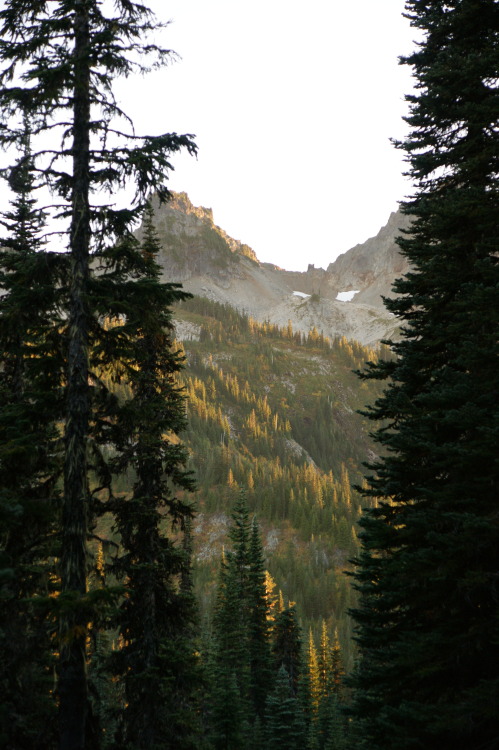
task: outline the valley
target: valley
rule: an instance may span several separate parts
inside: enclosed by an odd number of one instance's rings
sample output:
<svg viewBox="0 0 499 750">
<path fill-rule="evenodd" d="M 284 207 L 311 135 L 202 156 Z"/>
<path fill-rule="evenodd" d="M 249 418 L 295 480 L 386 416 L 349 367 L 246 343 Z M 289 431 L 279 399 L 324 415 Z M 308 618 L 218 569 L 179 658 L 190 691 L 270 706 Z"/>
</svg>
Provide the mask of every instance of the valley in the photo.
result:
<svg viewBox="0 0 499 750">
<path fill-rule="evenodd" d="M 177 338 L 185 353 L 186 365 L 182 378 L 188 400 L 188 430 L 183 437 L 191 455 L 191 466 L 198 484 L 196 499 L 198 511 L 193 531 L 196 589 L 203 619 L 210 619 L 221 556 L 226 543 L 231 510 L 240 492 L 244 490 L 251 513 L 259 520 L 268 570 L 285 600 L 295 601 L 304 631 L 311 629 L 317 639 L 324 620 L 331 635 L 337 628 L 347 670 L 353 666 L 352 626 L 347 611 L 356 603 L 348 575 L 352 557 L 358 552 L 357 525 L 363 501 L 354 486 L 363 483 L 364 464 L 375 457 L 368 420 L 357 413 L 381 393 L 375 382 L 361 382 L 353 372 L 389 353 L 378 339 L 396 332 L 397 324 L 381 306 L 354 301 L 380 288 L 397 265 L 393 250 L 393 238 L 387 231 L 381 232 L 382 259 L 371 249 L 371 269 L 367 271 L 366 250 L 354 248 L 349 264 L 341 257 L 326 270 L 310 267 L 302 275 L 259 262 L 251 249 L 230 238 L 214 224 L 210 210 L 194 208 L 183 193 L 156 211 L 156 227 L 162 246 L 160 257 L 164 280 L 181 282 L 195 296 L 174 309 Z M 353 288 L 358 291 L 352 302 L 336 301 L 337 294 Z"/>
</svg>

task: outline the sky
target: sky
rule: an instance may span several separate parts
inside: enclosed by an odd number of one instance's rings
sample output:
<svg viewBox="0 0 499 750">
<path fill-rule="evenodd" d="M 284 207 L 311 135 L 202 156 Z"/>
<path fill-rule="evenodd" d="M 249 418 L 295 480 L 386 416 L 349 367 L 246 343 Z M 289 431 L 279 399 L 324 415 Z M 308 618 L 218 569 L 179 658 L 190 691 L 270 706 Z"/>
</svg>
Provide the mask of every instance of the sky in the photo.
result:
<svg viewBox="0 0 499 750">
<path fill-rule="evenodd" d="M 186 191 L 193 204 L 213 208 L 215 222 L 232 236 L 251 246 L 261 261 L 274 263 L 288 270 L 306 271 L 308 264 L 326 268 L 340 253 L 376 234 L 410 189 L 403 153 L 392 146 L 390 138 L 402 138 L 407 129 L 402 117 L 407 112 L 404 96 L 413 87 L 409 67 L 398 65 L 398 56 L 412 51 L 415 32 L 402 16 L 403 0 L 336 0 L 251 0 L 148 0 L 159 20 L 171 22 L 156 38 L 179 56 L 171 65 L 145 77 L 119 83 L 118 98 L 133 119 L 138 133 L 182 132 L 195 134 L 199 152 L 198 158 L 176 155 L 169 186 L 176 191 Z"/>
</svg>

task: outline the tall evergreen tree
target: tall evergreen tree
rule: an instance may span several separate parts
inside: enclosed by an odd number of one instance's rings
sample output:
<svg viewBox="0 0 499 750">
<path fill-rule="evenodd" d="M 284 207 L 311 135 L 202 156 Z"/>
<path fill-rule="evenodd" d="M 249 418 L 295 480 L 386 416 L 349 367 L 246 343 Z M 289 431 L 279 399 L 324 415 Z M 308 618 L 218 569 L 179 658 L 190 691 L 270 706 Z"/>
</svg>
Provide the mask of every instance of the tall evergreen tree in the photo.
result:
<svg viewBox="0 0 499 750">
<path fill-rule="evenodd" d="M 296 697 L 286 668 L 282 665 L 278 672 L 274 689 L 267 699 L 266 730 L 267 747 L 272 748 L 280 746 L 289 750 L 303 750 L 307 742 L 305 723 L 302 710 Z"/>
<path fill-rule="evenodd" d="M 88 361 L 91 319 L 88 301 L 91 251 L 114 239 L 140 214 L 149 188 L 156 188 L 161 199 L 165 198 L 170 155 L 184 146 L 192 152 L 195 148 L 190 137 L 173 134 L 141 138 L 120 128 L 117 120 L 122 114 L 113 96 L 112 79 L 138 71 L 146 72 L 148 63 L 160 65 L 167 62 L 171 53 L 144 40 L 158 25 L 146 5 L 120 0 L 106 8 L 97 0 L 7 0 L 0 11 L 0 97 L 1 143 L 3 147 L 18 143 L 22 135 L 18 123 L 18 112 L 26 107 L 34 124 L 32 137 L 51 135 L 51 149 L 43 139 L 37 152 L 37 168 L 57 198 L 56 217 L 62 221 L 61 232 L 67 232 L 72 265 L 68 312 L 68 361 L 65 430 L 65 469 L 61 556 L 62 614 L 60 624 L 59 692 L 61 749 L 82 750 L 84 743 L 87 699 L 85 654 L 89 614 L 86 599 L 86 543 L 89 493 L 88 482 L 87 447 L 91 402 Z M 136 186 L 135 206 L 116 209 L 113 204 L 93 206 L 90 197 L 98 190 L 112 194 L 129 180 Z"/>
<path fill-rule="evenodd" d="M 313 718 L 317 716 L 318 711 L 321 700 L 322 688 L 322 676 L 317 651 L 314 640 L 311 628 L 309 632 L 308 655 L 308 673 L 310 700 Z"/>
<path fill-rule="evenodd" d="M 249 628 L 250 686 L 250 694 L 254 711 L 262 720 L 266 699 L 271 686 L 272 679 L 270 645 L 269 614 L 269 602 L 267 597 L 266 580 L 266 575 L 261 538 L 257 522 L 253 519 L 249 544 L 248 556 L 249 568 L 248 594 L 249 612 L 248 624 Z"/>
<path fill-rule="evenodd" d="M 209 667 L 210 703 L 210 725 L 213 745 L 217 750 L 245 748 L 249 723 L 249 653 L 247 624 L 248 604 L 248 558 L 249 524 L 248 510 L 243 495 L 237 501 L 233 514 L 233 525 L 230 532 L 234 547 L 232 551 L 223 552 L 213 622 L 213 643 Z"/>
<path fill-rule="evenodd" d="M 36 188 L 27 121 L 25 119 L 22 149 L 18 162 L 8 176 L 13 196 L 11 207 L 0 220 L 6 231 L 0 242 L 0 442 L 0 512 L 2 531 L 0 546 L 0 704 L 0 745 L 10 749 L 49 746 L 54 742 L 55 704 L 52 697 L 54 656 L 54 612 L 46 605 L 57 588 L 53 561 L 58 552 L 56 532 L 60 509 L 60 495 L 57 486 L 62 470 L 62 447 L 57 422 L 62 413 L 63 346 L 60 307 L 65 265 L 63 257 L 45 251 L 43 244 L 44 214 L 37 208 L 34 192 Z"/>
<path fill-rule="evenodd" d="M 289 676 L 294 694 L 298 695 L 301 676 L 303 668 L 302 657 L 302 640 L 301 631 L 298 623 L 294 606 L 291 605 L 279 612 L 276 618 L 273 630 L 273 646 L 272 648 L 276 671 L 278 671 L 283 665 Z"/>
<path fill-rule="evenodd" d="M 161 283 L 157 256 L 160 246 L 154 228 L 151 206 L 146 209 L 141 243 L 130 236 L 101 256 L 101 273 L 91 286 L 99 303 L 107 307 L 106 291 L 111 290 L 115 323 L 106 330 L 100 347 L 95 346 L 92 358 L 103 368 L 108 364 L 115 377 L 127 384 L 131 396 L 116 406 L 112 427 L 103 433 L 116 453 L 109 462 L 112 472 L 118 475 L 132 471 L 135 477 L 131 497 L 120 495 L 108 504 L 114 511 L 121 547 L 112 567 L 113 573 L 125 583 L 126 592 L 118 620 L 118 626 L 123 645 L 115 659 L 124 687 L 125 702 L 122 741 L 129 749 L 193 748 L 194 713 L 189 704 L 189 692 L 194 693 L 195 650 L 192 638 L 193 606 L 190 584 L 190 556 L 184 544 L 174 541 L 173 534 L 187 535 L 193 511 L 188 492 L 194 488 L 193 478 L 186 469 L 187 453 L 178 436 L 186 425 L 185 396 L 177 381 L 183 358 L 173 344 L 172 304 L 189 296 L 177 284 Z"/>
<path fill-rule="evenodd" d="M 499 734 L 499 664 L 497 571 L 499 564 L 499 527 L 496 519 L 499 485 L 497 457 L 499 392 L 497 326 L 499 278 L 497 260 L 499 143 L 498 139 L 499 5 L 493 0 L 408 0 L 406 13 L 423 38 L 413 53 L 401 61 L 413 67 L 417 92 L 409 97 L 411 134 L 401 146 L 406 150 L 417 193 L 402 208 L 413 220 L 409 233 L 398 241 L 413 270 L 394 285 L 399 297 L 386 302 L 388 309 L 403 320 L 402 339 L 391 345 L 396 359 L 370 368 L 365 377 L 392 379 L 383 396 L 368 412 L 373 419 L 384 421 L 376 435 L 385 456 L 374 465 L 368 495 L 378 498 L 378 505 L 364 514 L 361 553 L 356 580 L 361 596 L 356 617 L 361 660 L 356 680 L 354 715 L 364 722 L 364 732 L 369 748 L 490 749 L 497 747 Z"/>
<path fill-rule="evenodd" d="M 260 727 L 264 717 L 266 699 L 271 686 L 272 677 L 270 660 L 269 603 L 267 596 L 262 544 L 256 520 L 251 523 L 245 495 L 241 492 L 236 502 L 232 516 L 232 525 L 229 531 L 232 547 L 223 557 L 213 623 L 214 647 L 210 665 L 212 700 L 211 712 L 214 743 L 217 748 L 246 746 L 252 733 L 251 727 Z M 234 684 L 239 688 L 234 695 Z"/>
</svg>

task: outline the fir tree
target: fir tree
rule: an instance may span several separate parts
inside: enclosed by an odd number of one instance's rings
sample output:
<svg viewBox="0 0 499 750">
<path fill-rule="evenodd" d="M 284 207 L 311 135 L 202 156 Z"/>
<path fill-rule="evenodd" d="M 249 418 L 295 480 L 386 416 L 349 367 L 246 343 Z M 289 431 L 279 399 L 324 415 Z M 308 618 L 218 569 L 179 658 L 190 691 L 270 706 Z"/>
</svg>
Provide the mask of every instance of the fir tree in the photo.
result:
<svg viewBox="0 0 499 750">
<path fill-rule="evenodd" d="M 322 704 L 319 718 L 319 722 L 323 739 L 323 746 L 324 750 L 347 750 L 349 746 L 347 736 L 345 717 L 338 700 L 337 696 L 333 695 L 325 698 Z"/>
<path fill-rule="evenodd" d="M 289 676 L 294 694 L 298 695 L 300 679 L 302 672 L 302 643 L 301 632 L 297 620 L 294 606 L 290 606 L 280 611 L 276 618 L 273 630 L 273 646 L 272 648 L 276 672 L 283 666 Z"/>
<path fill-rule="evenodd" d="M 268 748 L 280 746 L 289 750 L 303 750 L 307 742 L 305 724 L 302 710 L 294 693 L 293 686 L 286 668 L 282 665 L 278 672 L 274 689 L 267 699 L 266 722 L 266 735 Z"/>
<path fill-rule="evenodd" d="M 115 324 L 107 329 L 100 347 L 94 347 L 93 359 L 112 368 L 113 375 L 127 383 L 130 396 L 116 407 L 112 426 L 104 434 L 116 452 L 109 462 L 112 472 L 118 475 L 133 471 L 135 478 L 131 496 L 114 497 L 109 503 L 115 514 L 121 549 L 112 566 L 113 573 L 124 582 L 126 593 L 117 624 L 124 645 L 114 659 L 124 686 L 125 704 L 121 740 L 130 748 L 153 750 L 157 748 L 191 748 L 195 746 L 193 711 L 188 699 L 194 694 L 195 662 L 193 636 L 193 605 L 191 585 L 189 544 L 178 544 L 173 537 L 174 531 L 184 537 L 189 534 L 192 504 L 185 492 L 194 489 L 192 477 L 186 469 L 187 453 L 178 436 L 186 425 L 185 396 L 176 379 L 182 366 L 182 356 L 174 347 L 171 305 L 189 296 L 175 284 L 161 283 L 157 255 L 160 246 L 154 229 L 152 210 L 149 206 L 144 217 L 142 243 L 130 236 L 101 256 L 102 272 L 91 287 L 100 303 L 106 307 L 106 291 L 110 289 Z"/>
<path fill-rule="evenodd" d="M 1 146 L 19 143 L 22 134 L 18 126 L 18 112 L 25 107 L 33 123 L 33 138 L 43 137 L 37 152 L 37 168 L 57 198 L 56 215 L 62 235 L 66 232 L 71 256 L 71 279 L 68 308 L 67 405 L 65 419 L 65 469 L 61 556 L 62 603 L 60 623 L 59 693 L 61 750 L 81 750 L 84 745 L 87 698 L 86 675 L 86 645 L 89 614 L 86 596 L 88 508 L 89 501 L 87 449 L 91 402 L 88 356 L 92 323 L 89 305 L 90 255 L 95 249 L 113 241 L 140 215 L 148 189 L 157 188 L 161 200 L 169 195 L 165 185 L 170 167 L 169 156 L 185 146 L 191 153 L 195 148 L 190 137 L 173 134 L 141 138 L 119 127 L 121 112 L 113 96 L 113 78 L 148 71 L 148 63 L 159 65 L 167 63 L 171 53 L 144 40 L 158 26 L 147 6 L 125 0 L 118 0 L 107 12 L 98 0 L 7 0 L 0 12 L 0 56 L 3 66 L 0 76 Z M 116 209 L 114 204 L 91 206 L 91 194 L 99 190 L 112 194 L 128 180 L 137 188 L 134 206 Z M 43 139 L 50 132 L 51 149 Z"/>
<path fill-rule="evenodd" d="M 308 668 L 309 688 L 311 708 L 313 717 L 316 718 L 321 700 L 322 694 L 322 676 L 317 652 L 311 628 L 309 633 L 308 656 Z"/>
<path fill-rule="evenodd" d="M 407 14 L 423 41 L 403 62 L 413 66 L 417 92 L 409 97 L 411 133 L 404 144 L 417 192 L 402 208 L 413 220 L 410 230 L 398 243 L 414 269 L 394 285 L 399 296 L 385 304 L 403 320 L 402 339 L 391 345 L 397 359 L 371 367 L 366 377 L 391 380 L 383 396 L 368 412 L 373 419 L 384 421 L 376 435 L 385 456 L 375 464 L 367 494 L 379 498 L 378 506 L 364 513 L 360 565 L 355 578 L 362 598 L 355 614 L 361 658 L 356 680 L 354 715 L 364 722 L 364 734 L 369 748 L 479 749 L 497 747 L 499 732 L 499 666 L 497 576 L 499 548 L 497 505 L 499 485 L 497 468 L 498 418 L 497 320 L 499 280 L 497 262 L 498 170 L 499 156 L 497 132 L 499 45 L 499 5 L 494 0 L 407 1 Z"/>
<path fill-rule="evenodd" d="M 263 717 L 266 699 L 270 688 L 272 676 L 271 670 L 270 637 L 268 617 L 269 613 L 269 603 L 267 598 L 266 577 L 261 539 L 257 521 L 253 519 L 248 553 L 249 569 L 248 594 L 249 612 L 249 647 L 250 669 L 250 695 L 252 700 L 253 710 L 258 716 Z"/>
<path fill-rule="evenodd" d="M 332 665 L 332 650 L 327 629 L 326 621 L 323 618 L 321 625 L 321 632 L 320 645 L 318 657 L 318 665 L 320 688 L 321 698 L 327 697 L 331 691 Z"/>
<path fill-rule="evenodd" d="M 0 630 L 1 676 L 0 680 L 1 712 L 0 745 L 12 749 L 53 744 L 55 707 L 52 696 L 54 659 L 54 613 L 49 603 L 57 588 L 53 561 L 58 552 L 55 535 L 60 509 L 60 498 L 57 485 L 62 469 L 62 448 L 57 422 L 62 412 L 62 322 L 60 316 L 60 298 L 65 266 L 63 258 L 45 251 L 43 244 L 44 214 L 36 208 L 34 171 L 31 154 L 28 121 L 24 119 L 24 136 L 19 161 L 9 175 L 9 183 L 14 196 L 9 211 L 1 218 L 6 231 L 0 243 L 0 418 L 0 511 L 2 526 L 0 549 Z"/>
<path fill-rule="evenodd" d="M 224 743 L 242 742 L 251 744 L 254 740 L 252 727 L 260 727 L 264 717 L 265 705 L 272 678 L 270 659 L 269 610 L 262 548 L 258 526 L 255 520 L 250 525 L 248 509 L 244 493 L 240 493 L 234 508 L 229 536 L 232 542 L 232 549 L 225 553 L 222 561 L 213 622 L 214 640 L 210 669 L 210 679 L 212 698 L 211 714 L 215 747 L 224 748 Z M 234 680 L 238 687 L 237 697 L 233 691 Z M 233 713 L 231 707 L 231 701 L 235 701 Z M 231 719 L 226 715 L 232 713 Z"/>
<path fill-rule="evenodd" d="M 211 741 L 216 750 L 243 748 L 245 744 L 243 726 L 248 713 L 247 701 L 242 699 L 242 687 L 247 684 L 248 664 L 248 654 L 245 641 L 243 624 L 239 615 L 239 608 L 242 604 L 234 587 L 234 577 L 228 575 L 227 557 L 224 552 L 221 562 L 216 601 L 213 619 L 213 641 L 208 666 L 209 702 L 209 718 Z"/>
</svg>

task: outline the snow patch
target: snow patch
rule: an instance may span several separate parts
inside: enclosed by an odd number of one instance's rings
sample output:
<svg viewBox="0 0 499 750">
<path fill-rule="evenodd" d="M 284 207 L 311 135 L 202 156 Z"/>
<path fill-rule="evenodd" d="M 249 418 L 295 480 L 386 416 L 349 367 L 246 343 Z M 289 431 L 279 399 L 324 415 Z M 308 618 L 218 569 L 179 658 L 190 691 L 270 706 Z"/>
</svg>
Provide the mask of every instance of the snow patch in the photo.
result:
<svg viewBox="0 0 499 750">
<path fill-rule="evenodd" d="M 307 298 L 311 296 L 311 295 L 301 292 L 297 291 L 293 291 L 293 295 L 296 296 L 302 297 L 303 298 Z"/>
<path fill-rule="evenodd" d="M 339 292 L 336 297 L 336 301 L 348 302 L 352 300 L 355 295 L 360 291 L 359 290 L 357 290 L 353 291 Z"/>
</svg>

